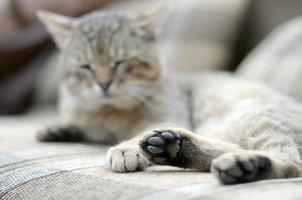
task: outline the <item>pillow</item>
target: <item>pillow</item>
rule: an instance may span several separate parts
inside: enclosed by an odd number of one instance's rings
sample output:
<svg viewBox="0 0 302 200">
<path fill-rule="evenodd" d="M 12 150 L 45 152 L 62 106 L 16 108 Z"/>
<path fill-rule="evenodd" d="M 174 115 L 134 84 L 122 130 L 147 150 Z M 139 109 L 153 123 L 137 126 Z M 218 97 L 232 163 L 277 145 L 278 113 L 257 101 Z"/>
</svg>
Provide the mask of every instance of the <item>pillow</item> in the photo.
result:
<svg viewBox="0 0 302 200">
<path fill-rule="evenodd" d="M 223 3 L 219 0 L 185 0 L 187 1 L 179 0 L 172 2 L 175 7 L 172 13 L 167 15 L 167 19 L 163 23 L 163 42 L 164 44 L 163 53 L 167 65 L 174 67 L 188 69 L 224 69 L 230 65 L 234 55 L 234 48 L 240 29 L 241 24 L 248 7 L 248 0 L 234 0 Z"/>
<path fill-rule="evenodd" d="M 276 29 L 248 55 L 240 65 L 237 71 L 237 73 L 247 78 L 263 81 L 273 87 L 302 101 L 302 58 L 301 60 L 302 52 L 302 17 L 300 17 L 287 22 Z"/>
<path fill-rule="evenodd" d="M 159 0 L 155 1 L 145 0 L 130 0 L 126 1 L 117 1 L 109 6 L 126 10 L 139 11 L 154 7 L 159 3 L 165 2 L 168 6 L 160 21 L 160 33 L 161 53 L 165 65 L 182 69 L 222 69 L 228 67 L 233 57 L 234 46 L 240 29 L 241 23 L 247 11 L 249 0 L 234 0 L 230 1 L 226 4 L 221 2 L 221 0 L 175 0 L 163 1 Z"/>
</svg>

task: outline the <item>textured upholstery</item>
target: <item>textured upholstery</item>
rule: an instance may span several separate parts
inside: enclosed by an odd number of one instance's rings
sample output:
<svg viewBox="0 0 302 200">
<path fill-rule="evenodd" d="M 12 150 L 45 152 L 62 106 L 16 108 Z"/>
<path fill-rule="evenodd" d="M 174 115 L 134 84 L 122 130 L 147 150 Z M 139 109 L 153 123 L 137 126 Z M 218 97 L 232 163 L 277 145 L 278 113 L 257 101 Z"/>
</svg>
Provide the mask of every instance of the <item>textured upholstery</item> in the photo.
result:
<svg viewBox="0 0 302 200">
<path fill-rule="evenodd" d="M 31 199 L 39 200 L 50 199 L 60 200 L 63 199 L 79 199 L 83 200 L 98 199 L 107 200 L 126 199 L 142 199 L 146 200 L 159 199 L 165 200 L 186 199 L 201 199 L 205 200 L 209 199 L 214 200 L 218 199 L 233 200 L 241 199 L 274 200 L 285 199 L 289 200 L 302 198 L 302 179 L 274 180 L 263 181 L 255 183 L 230 186 L 223 186 L 218 183 L 211 174 L 166 167 L 150 167 L 144 172 L 139 172 L 126 174 L 112 173 L 105 166 L 105 155 L 107 147 L 100 145 L 78 144 L 48 143 L 38 143 L 35 139 L 35 130 L 46 121 L 52 121 L 56 115 L 53 111 L 47 110 L 43 107 L 43 112 L 34 112 L 28 115 L 16 118 L 12 117 L 0 118 L 0 199 L 26 200 Z"/>
</svg>

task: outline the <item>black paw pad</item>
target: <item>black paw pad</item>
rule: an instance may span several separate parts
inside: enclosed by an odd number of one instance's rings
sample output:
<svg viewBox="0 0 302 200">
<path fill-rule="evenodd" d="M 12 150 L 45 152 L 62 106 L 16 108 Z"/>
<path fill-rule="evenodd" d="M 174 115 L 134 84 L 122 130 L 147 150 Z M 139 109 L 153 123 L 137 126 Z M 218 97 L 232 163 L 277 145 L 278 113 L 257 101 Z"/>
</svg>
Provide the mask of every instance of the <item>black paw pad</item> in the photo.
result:
<svg viewBox="0 0 302 200">
<path fill-rule="evenodd" d="M 267 177 L 272 166 L 271 160 L 266 157 L 258 155 L 243 157 L 241 156 L 231 155 L 234 156 L 229 158 L 225 157 L 219 158 L 213 161 L 212 165 L 212 169 L 220 181 L 224 184 L 231 184 L 248 182 L 265 179 Z"/>
<path fill-rule="evenodd" d="M 150 158 L 153 162 L 157 164 L 178 166 L 179 158 L 179 153 L 181 149 L 181 146 L 182 140 L 178 135 L 173 132 L 167 131 L 160 132 L 158 131 L 154 131 L 154 134 L 147 138 L 146 141 L 141 142 L 140 146 L 143 151 L 147 154 L 148 154 Z"/>
</svg>

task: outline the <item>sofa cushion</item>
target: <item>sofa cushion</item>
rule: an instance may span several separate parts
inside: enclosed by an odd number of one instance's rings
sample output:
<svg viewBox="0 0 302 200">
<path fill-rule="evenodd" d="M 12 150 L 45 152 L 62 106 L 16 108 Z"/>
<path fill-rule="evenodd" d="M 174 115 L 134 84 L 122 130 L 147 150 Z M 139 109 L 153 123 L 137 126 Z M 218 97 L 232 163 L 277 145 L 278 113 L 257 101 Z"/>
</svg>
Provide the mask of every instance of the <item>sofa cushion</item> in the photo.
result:
<svg viewBox="0 0 302 200">
<path fill-rule="evenodd" d="M 302 50 L 302 16 L 286 23 L 275 30 L 246 57 L 239 67 L 237 72 L 241 75 L 248 78 L 262 81 L 281 91 L 290 95 L 302 101 L 302 64 L 301 60 Z"/>
<path fill-rule="evenodd" d="M 176 168 L 161 166 L 150 167 L 145 172 L 127 173 L 114 173 L 108 170 L 105 163 L 106 150 L 109 146 L 74 143 L 40 143 L 35 140 L 35 132 L 43 123 L 54 121 L 57 115 L 54 108 L 43 108 L 24 116 L 16 117 L 0 117 L 0 199 L 12 199 L 16 200 L 33 199 L 39 200 L 50 199 L 77 199 L 88 200 L 92 199 L 117 200 L 142 199 L 146 200 L 159 199 L 167 200 L 184 199 L 215 199 L 220 200 L 254 199 L 263 200 L 272 199 L 276 200 L 287 199 L 298 199 L 302 197 L 302 179 L 267 180 L 253 183 L 229 186 L 220 185 L 210 173 L 204 173 Z"/>
<path fill-rule="evenodd" d="M 234 47 L 245 15 L 249 4 L 249 0 L 233 0 L 223 4 L 220 0 L 185 0 L 171 0 L 164 3 L 167 3 L 167 8 L 162 17 L 160 25 L 160 42 L 162 46 L 161 51 L 162 56 L 166 65 L 182 69 L 224 69 L 228 67 L 234 55 Z M 126 1 L 117 1 L 117 3 L 111 4 L 112 7 L 126 10 L 143 11 L 153 7 L 159 3 L 164 1 L 159 0 L 155 1 L 143 0 L 128 0 Z"/>
</svg>

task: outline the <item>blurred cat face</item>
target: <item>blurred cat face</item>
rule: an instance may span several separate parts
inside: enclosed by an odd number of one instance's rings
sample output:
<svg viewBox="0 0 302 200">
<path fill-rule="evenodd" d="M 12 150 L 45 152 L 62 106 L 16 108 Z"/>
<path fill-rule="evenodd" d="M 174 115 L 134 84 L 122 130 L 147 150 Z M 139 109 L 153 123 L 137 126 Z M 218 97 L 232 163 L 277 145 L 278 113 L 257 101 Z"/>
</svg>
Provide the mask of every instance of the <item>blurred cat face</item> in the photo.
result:
<svg viewBox="0 0 302 200">
<path fill-rule="evenodd" d="M 142 59 L 142 57 L 133 56 L 133 57 L 120 60 L 115 60 L 104 62 L 98 58 L 99 62 L 80 62 L 84 64 L 77 64 L 71 68 L 67 61 L 65 64 L 70 67 L 66 67 L 65 74 L 63 78 L 63 83 L 70 93 L 72 95 L 83 100 L 103 104 L 108 104 L 125 107 L 132 106 L 138 103 L 144 102 L 149 97 L 153 95 L 160 79 L 160 70 L 157 65 L 151 65 L 154 64 Z"/>
<path fill-rule="evenodd" d="M 81 101 L 93 104 L 104 105 L 111 105 L 124 108 L 130 108 L 145 101 L 145 100 L 153 95 L 157 88 L 160 80 L 161 71 L 157 54 L 156 53 L 154 33 L 144 24 L 134 27 L 132 22 L 140 21 L 137 16 L 126 16 L 121 14 L 103 13 L 93 13 L 77 19 L 69 19 L 67 24 L 64 24 L 63 28 L 67 28 L 67 32 L 54 34 L 55 41 L 62 51 L 63 61 L 62 59 L 63 67 L 62 85 L 69 94 Z M 55 32 L 49 28 L 51 33 Z"/>
</svg>

